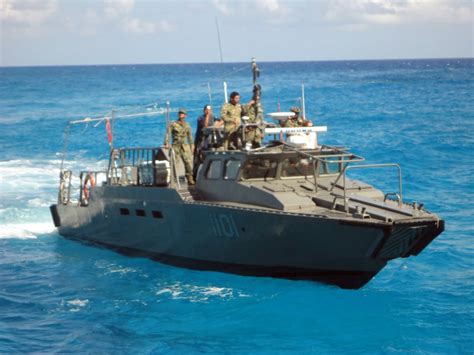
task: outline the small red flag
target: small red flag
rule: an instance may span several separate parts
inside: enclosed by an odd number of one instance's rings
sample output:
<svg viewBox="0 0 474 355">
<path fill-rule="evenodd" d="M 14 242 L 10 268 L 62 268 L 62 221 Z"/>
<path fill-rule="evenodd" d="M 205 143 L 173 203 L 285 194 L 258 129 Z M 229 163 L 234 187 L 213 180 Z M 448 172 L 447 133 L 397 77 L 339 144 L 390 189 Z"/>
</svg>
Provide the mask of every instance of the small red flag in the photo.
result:
<svg viewBox="0 0 474 355">
<path fill-rule="evenodd" d="M 111 129 L 110 120 L 108 117 L 106 120 L 106 127 L 108 142 L 111 147 L 112 145 L 113 138 Z"/>
</svg>

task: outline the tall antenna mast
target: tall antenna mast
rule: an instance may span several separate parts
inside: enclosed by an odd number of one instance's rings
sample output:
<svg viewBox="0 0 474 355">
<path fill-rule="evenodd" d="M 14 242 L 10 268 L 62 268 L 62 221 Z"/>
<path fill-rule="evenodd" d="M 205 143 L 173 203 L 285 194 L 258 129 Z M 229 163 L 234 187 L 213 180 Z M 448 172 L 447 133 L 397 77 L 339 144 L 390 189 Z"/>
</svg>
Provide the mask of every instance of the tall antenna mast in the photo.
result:
<svg viewBox="0 0 474 355">
<path fill-rule="evenodd" d="M 221 41 L 220 34 L 219 26 L 217 17 L 216 15 L 215 20 L 216 25 L 218 40 L 219 50 L 221 63 L 222 69 L 224 91 L 225 102 L 227 103 L 228 102 L 227 89 L 227 84 L 224 77 L 224 63 L 223 58 Z"/>
<path fill-rule="evenodd" d="M 208 92 L 209 104 L 212 108 L 213 105 L 212 102 L 212 96 L 210 82 L 208 82 Z"/>
<path fill-rule="evenodd" d="M 302 84 L 302 116 L 303 120 L 306 120 L 305 102 L 305 97 L 304 84 Z"/>
<path fill-rule="evenodd" d="M 217 16 L 215 18 L 216 27 L 217 31 L 218 43 L 219 47 L 220 59 L 222 67 L 223 67 L 224 63 L 223 59 L 222 48 L 220 34 L 219 26 Z"/>
</svg>

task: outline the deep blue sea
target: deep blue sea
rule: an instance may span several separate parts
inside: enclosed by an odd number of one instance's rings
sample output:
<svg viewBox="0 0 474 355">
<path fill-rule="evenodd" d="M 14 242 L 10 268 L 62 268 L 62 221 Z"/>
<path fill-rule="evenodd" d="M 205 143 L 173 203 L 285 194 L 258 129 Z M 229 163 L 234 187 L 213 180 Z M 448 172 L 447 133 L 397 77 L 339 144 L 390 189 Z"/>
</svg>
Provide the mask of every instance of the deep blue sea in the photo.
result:
<svg viewBox="0 0 474 355">
<path fill-rule="evenodd" d="M 445 60 L 351 61 L 275 63 L 260 63 L 264 111 L 286 110 L 298 103 L 304 83 L 307 115 L 315 124 L 328 126 L 328 132 L 319 135 L 320 143 L 347 146 L 371 163 L 398 162 L 402 166 L 405 198 L 418 201 L 446 220 L 446 231 L 416 257 L 394 260 L 361 290 L 353 291 L 312 282 L 250 277 L 180 269 L 63 239 L 55 230 L 47 207 L 56 201 L 64 128 L 69 120 L 102 115 L 113 109 L 122 114 L 162 108 L 169 99 L 173 118 L 179 106 L 187 108 L 192 127 L 205 104 L 209 103 L 208 82 L 213 106 L 223 104 L 222 80 L 228 81 L 229 91 L 238 90 L 244 102 L 251 98 L 252 81 L 249 63 L 231 64 L 143 65 L 0 68 L 0 353 L 39 352 L 138 353 L 401 353 L 474 353 L 474 59 L 451 59 Z M 104 124 L 73 126 L 65 165 L 79 171 L 107 165 L 108 147 Z M 156 146 L 162 144 L 166 121 L 163 116 L 115 121 L 115 146 Z M 393 190 L 391 175 L 380 169 L 363 173 L 366 181 L 386 189 Z"/>
</svg>

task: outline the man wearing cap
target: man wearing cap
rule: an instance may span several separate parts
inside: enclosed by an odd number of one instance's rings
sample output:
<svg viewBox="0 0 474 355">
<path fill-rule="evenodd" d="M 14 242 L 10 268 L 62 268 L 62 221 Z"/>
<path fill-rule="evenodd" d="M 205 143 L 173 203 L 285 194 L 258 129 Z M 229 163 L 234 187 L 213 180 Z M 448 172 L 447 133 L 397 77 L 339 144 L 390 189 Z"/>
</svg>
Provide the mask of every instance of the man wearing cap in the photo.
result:
<svg viewBox="0 0 474 355">
<path fill-rule="evenodd" d="M 302 127 L 304 123 L 304 121 L 303 119 L 299 117 L 300 109 L 297 107 L 292 107 L 290 111 L 294 113 L 294 115 L 289 117 L 288 118 L 284 123 L 284 125 L 283 126 L 287 128 Z"/>
<path fill-rule="evenodd" d="M 172 147 L 177 160 L 181 159 L 184 164 L 186 177 L 189 185 L 193 185 L 195 184 L 192 173 L 192 152 L 194 148 L 190 125 L 185 121 L 187 114 L 185 109 L 180 108 L 178 112 L 178 120 L 171 123 L 168 127 L 165 139 L 165 148 L 169 148 L 169 138 L 172 137 Z M 187 139 L 188 143 L 185 143 Z"/>
<path fill-rule="evenodd" d="M 221 117 L 224 122 L 224 150 L 232 149 L 236 149 L 238 144 L 237 143 L 239 137 L 238 133 L 241 123 L 242 107 L 240 103 L 240 96 L 238 92 L 232 92 L 230 95 L 230 102 L 223 105 L 221 109 Z"/>
<path fill-rule="evenodd" d="M 245 107 L 249 118 L 247 123 L 254 126 L 246 127 L 245 138 L 246 142 L 250 142 L 252 144 L 252 148 L 257 148 L 261 146 L 262 136 L 262 132 L 259 127 L 254 125 L 258 125 L 262 124 L 263 120 L 263 108 L 260 102 L 260 97 L 256 95 L 255 100 L 253 98 Z"/>
</svg>

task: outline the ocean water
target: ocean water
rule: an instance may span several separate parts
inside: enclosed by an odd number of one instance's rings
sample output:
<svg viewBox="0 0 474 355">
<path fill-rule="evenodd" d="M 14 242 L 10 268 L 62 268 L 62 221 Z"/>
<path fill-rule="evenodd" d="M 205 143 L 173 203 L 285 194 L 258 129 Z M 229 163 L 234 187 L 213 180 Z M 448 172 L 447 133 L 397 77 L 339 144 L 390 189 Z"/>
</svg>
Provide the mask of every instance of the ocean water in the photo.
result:
<svg viewBox="0 0 474 355">
<path fill-rule="evenodd" d="M 260 63 L 263 105 L 266 111 L 287 110 L 300 98 L 301 83 L 305 85 L 307 116 L 319 125 L 328 125 L 328 132 L 320 135 L 321 143 L 347 146 L 371 163 L 396 162 L 402 165 L 405 198 L 419 201 L 446 220 L 446 231 L 417 257 L 393 261 L 361 290 L 353 291 L 312 282 L 246 277 L 214 272 L 190 271 L 73 242 L 59 236 L 51 221 L 48 206 L 56 201 L 64 128 L 69 120 L 105 114 L 114 108 L 119 113 L 142 112 L 171 103 L 173 118 L 179 106 L 187 108 L 192 127 L 203 106 L 209 102 L 208 87 L 209 82 L 212 103 L 218 106 L 223 102 L 222 80 L 229 82 L 229 91 L 238 90 L 244 102 L 251 98 L 250 64 L 146 65 L 0 68 L 0 352 L 205 353 L 454 353 L 474 353 L 474 59 L 444 60 L 421 60 Z M 71 131 L 66 165 L 76 170 L 98 168 L 107 163 L 107 140 L 104 125 L 75 125 Z M 115 122 L 115 146 L 157 146 L 163 142 L 165 119 L 161 116 Z M 394 190 L 395 178 L 382 170 L 369 170 L 363 174 L 365 180 L 387 190 Z"/>
</svg>

